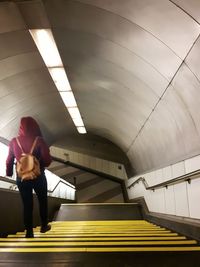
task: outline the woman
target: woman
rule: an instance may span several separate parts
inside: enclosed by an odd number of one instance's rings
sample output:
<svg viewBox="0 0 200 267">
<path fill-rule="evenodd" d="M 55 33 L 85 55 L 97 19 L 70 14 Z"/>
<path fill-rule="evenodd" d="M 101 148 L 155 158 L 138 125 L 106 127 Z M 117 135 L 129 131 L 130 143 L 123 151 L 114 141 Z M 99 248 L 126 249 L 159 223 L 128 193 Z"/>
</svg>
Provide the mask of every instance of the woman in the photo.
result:
<svg viewBox="0 0 200 267">
<path fill-rule="evenodd" d="M 47 191 L 47 182 L 44 171 L 45 167 L 49 166 L 51 162 L 51 158 L 50 154 L 49 149 L 42 136 L 39 126 L 35 120 L 31 117 L 25 117 L 21 119 L 19 131 L 19 136 L 12 139 L 9 145 L 9 152 L 6 163 L 6 176 L 13 176 L 13 170 L 14 160 L 19 161 L 23 153 L 29 153 L 35 140 L 35 145 L 32 153 L 36 158 L 39 162 L 40 170 L 40 175 L 32 180 L 23 180 L 17 173 L 17 185 L 23 202 L 24 212 L 24 223 L 26 231 L 26 238 L 34 237 L 33 230 L 33 188 L 37 196 L 39 203 L 40 214 L 41 222 L 41 227 L 40 232 L 44 233 L 51 229 L 51 227 L 48 223 L 48 214 Z"/>
</svg>

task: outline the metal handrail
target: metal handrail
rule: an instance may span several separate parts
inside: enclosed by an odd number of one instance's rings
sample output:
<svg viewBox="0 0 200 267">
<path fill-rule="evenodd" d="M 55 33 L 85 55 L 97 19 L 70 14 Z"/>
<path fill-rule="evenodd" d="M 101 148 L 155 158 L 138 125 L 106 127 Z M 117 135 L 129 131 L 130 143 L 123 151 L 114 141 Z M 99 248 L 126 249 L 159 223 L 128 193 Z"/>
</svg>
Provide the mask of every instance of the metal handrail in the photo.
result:
<svg viewBox="0 0 200 267">
<path fill-rule="evenodd" d="M 53 193 L 60 183 L 61 183 L 70 187 L 74 189 L 75 189 L 75 187 L 68 184 L 61 180 L 59 180 L 57 184 L 55 186 L 53 190 L 48 190 L 48 193 Z"/>
<path fill-rule="evenodd" d="M 190 185 L 192 179 L 200 178 L 200 169 L 195 171 L 194 171 L 184 175 L 171 179 L 165 182 L 164 182 L 151 186 L 150 187 L 144 177 L 140 177 L 126 188 L 131 189 L 129 188 L 133 187 L 141 181 L 144 185 L 146 190 L 153 190 L 163 188 L 168 188 L 168 186 L 175 184 L 176 184 L 187 181 Z"/>
<path fill-rule="evenodd" d="M 16 181 L 10 178 L 6 177 L 0 176 L 0 181 L 8 182 L 12 184 L 15 184 L 16 186 Z"/>
<path fill-rule="evenodd" d="M 53 193 L 60 183 L 64 184 L 74 189 L 75 189 L 75 187 L 69 184 L 64 182 L 65 181 L 59 180 L 53 189 L 54 190 L 48 190 L 48 193 Z M 2 181 L 10 183 L 16 185 L 16 181 L 7 177 L 4 177 L 0 176 L 0 181 Z"/>
</svg>

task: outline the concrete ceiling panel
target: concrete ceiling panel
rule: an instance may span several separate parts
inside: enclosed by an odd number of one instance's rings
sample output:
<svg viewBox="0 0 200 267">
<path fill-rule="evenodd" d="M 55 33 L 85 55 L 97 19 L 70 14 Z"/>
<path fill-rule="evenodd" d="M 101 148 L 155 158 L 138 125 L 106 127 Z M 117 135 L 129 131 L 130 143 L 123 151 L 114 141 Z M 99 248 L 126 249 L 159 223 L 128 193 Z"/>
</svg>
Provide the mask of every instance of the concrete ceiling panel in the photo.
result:
<svg viewBox="0 0 200 267">
<path fill-rule="evenodd" d="M 73 1 L 51 1 L 48 10 L 48 15 L 50 18 L 53 28 L 67 28 L 77 32 L 89 33 L 118 45 L 125 49 L 129 50 L 136 55 L 149 64 L 162 74 L 165 78 L 171 79 L 181 62 L 181 59 L 170 49 L 162 42 L 146 31 L 134 23 L 120 16 L 102 9 L 100 9 L 90 5 L 86 5 Z M 101 48 L 98 44 L 95 49 Z"/>
<path fill-rule="evenodd" d="M 183 108 L 189 112 L 191 119 L 192 119 L 199 136 L 200 136 L 200 114 L 199 110 L 200 104 L 200 82 L 197 78 L 185 64 L 184 63 L 176 77 L 172 83 L 177 93 L 182 100 L 184 104 Z M 192 137 L 190 143 L 192 143 L 193 139 Z M 196 141 L 197 145 L 199 142 L 197 139 Z"/>
<path fill-rule="evenodd" d="M 127 154 L 132 161 L 136 163 L 138 173 L 144 168 L 147 170 L 162 167 L 164 161 L 166 166 L 184 158 L 188 158 L 199 153 L 200 147 L 199 140 L 200 134 L 200 115 L 198 111 L 199 110 L 200 88 L 200 83 L 184 63 L 183 65 L 172 83 L 173 87 L 169 87 L 166 93 L 154 111 L 140 134 L 132 145 Z"/>
<path fill-rule="evenodd" d="M 123 6 L 121 0 L 103 0 L 105 1 L 97 0 L 79 0 L 79 2 L 99 7 L 101 9 L 107 10 L 111 12 L 119 15 L 131 21 L 150 33 L 160 40 L 170 48 L 180 57 L 184 59 L 189 50 L 191 46 L 198 36 L 200 31 L 200 26 L 189 16 L 179 8 L 173 4 L 173 1 L 163 0 L 127 0 L 123 1 Z M 200 10 L 198 0 L 186 1 L 188 0 L 178 0 L 178 2 L 187 3 L 184 5 L 191 6 L 192 11 L 197 7 L 196 13 Z"/>
<path fill-rule="evenodd" d="M 0 63 L 0 80 L 2 80 L 17 74 L 20 73 L 27 72 L 25 71 L 39 68 L 44 67 L 44 64 L 38 52 L 31 52 L 29 53 L 21 54 L 11 57 L 6 58 L 1 60 Z"/>
<path fill-rule="evenodd" d="M 61 140 L 61 136 L 70 134 L 76 131 L 71 119 L 65 108 L 45 65 L 28 31 L 28 27 L 38 27 L 51 26 L 58 48 L 88 132 L 107 138 L 117 145 L 126 152 L 137 172 L 147 171 L 161 167 L 200 153 L 199 137 L 200 133 L 199 101 L 200 97 L 200 41 L 198 37 L 200 33 L 199 16 L 200 5 L 198 1 L 175 0 L 171 1 L 165 0 L 66 0 L 35 0 L 31 1 L 6 1 L 0 3 L 0 110 L 1 114 L 0 123 L 0 136 L 10 139 L 17 133 L 20 117 L 30 115 L 35 117 L 39 122 L 49 142 Z M 37 16 L 30 13 L 33 9 Z"/>
<path fill-rule="evenodd" d="M 34 45 L 31 37 L 28 31 L 17 31 L 13 32 L 8 32 L 0 34 L 0 60 L 8 58 L 14 56 L 31 52 L 35 51 L 33 50 L 37 51 L 35 45 Z"/>
<path fill-rule="evenodd" d="M 139 80 L 147 87 L 148 86 L 150 90 L 153 90 L 156 95 L 160 96 L 166 88 L 169 82 L 164 76 L 151 65 L 136 55 L 129 50 L 123 47 L 108 40 L 103 39 L 97 36 L 85 33 L 73 31 L 66 29 L 55 29 L 54 33 L 63 61 L 66 67 L 70 64 L 74 66 L 77 70 L 81 70 L 87 66 L 97 70 L 99 74 L 103 71 L 105 74 L 104 67 L 105 69 L 107 64 L 109 67 L 106 71 L 107 75 L 109 75 L 114 78 L 118 76 L 117 81 L 126 81 L 129 73 Z M 118 67 L 121 72 L 119 77 L 119 73 L 116 73 Z M 130 82 L 134 85 L 136 83 Z M 66 69 L 67 73 L 68 71 L 67 67 Z M 100 67 L 97 69 L 98 65 Z"/>
<path fill-rule="evenodd" d="M 19 30 L 26 29 L 26 25 L 21 15 L 19 10 L 14 3 L 6 1 L 4 2 L 1 1 L 0 4 L 0 34 L 2 33 Z"/>
<path fill-rule="evenodd" d="M 0 110 L 1 114 L 0 123 L 0 135 L 5 138 L 10 139 L 15 136 L 18 130 L 20 118 L 23 116 L 34 116 L 39 122 L 49 142 L 50 142 L 68 133 L 73 133 L 76 131 L 68 112 L 63 103 L 43 61 L 35 45 L 29 32 L 25 29 L 25 25 L 17 6 L 13 3 L 6 2 L 4 3 L 0 3 L 0 20 L 3 24 L 0 24 Z"/>
<path fill-rule="evenodd" d="M 200 36 L 192 48 L 185 61 L 186 65 L 187 64 L 190 69 L 198 79 L 200 82 Z"/>
<path fill-rule="evenodd" d="M 171 2 L 175 4 L 179 7 L 181 8 L 189 15 L 193 18 L 199 23 L 200 23 L 200 1 L 198 0 L 171 0 Z"/>
</svg>

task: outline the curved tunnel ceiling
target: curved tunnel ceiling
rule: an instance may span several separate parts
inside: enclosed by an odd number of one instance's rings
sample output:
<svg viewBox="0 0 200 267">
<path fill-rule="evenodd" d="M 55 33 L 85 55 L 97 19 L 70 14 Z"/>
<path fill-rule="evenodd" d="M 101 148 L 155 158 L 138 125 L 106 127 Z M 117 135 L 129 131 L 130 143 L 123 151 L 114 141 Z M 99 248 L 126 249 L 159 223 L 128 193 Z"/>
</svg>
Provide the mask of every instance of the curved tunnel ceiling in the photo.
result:
<svg viewBox="0 0 200 267">
<path fill-rule="evenodd" d="M 41 21 L 41 27 L 51 27 L 74 94 L 88 132 L 108 139 L 121 148 L 128 156 L 134 168 L 138 173 L 161 167 L 200 153 L 200 114 L 199 110 L 200 88 L 200 1 L 188 0 L 122 0 L 45 0 L 41 6 L 42 1 L 19 1 L 0 3 L 0 108 L 1 112 L 0 125 L 0 136 L 10 139 L 15 133 L 15 128 L 18 124 L 18 118 L 27 114 L 32 115 L 40 121 L 50 141 L 59 140 L 61 136 L 70 134 L 76 131 L 70 118 L 66 111 L 44 64 L 28 32 L 29 24 L 36 25 Z M 38 13 L 43 7 L 45 11 L 45 16 L 39 17 Z M 31 9 L 35 17 L 28 18 Z"/>
</svg>

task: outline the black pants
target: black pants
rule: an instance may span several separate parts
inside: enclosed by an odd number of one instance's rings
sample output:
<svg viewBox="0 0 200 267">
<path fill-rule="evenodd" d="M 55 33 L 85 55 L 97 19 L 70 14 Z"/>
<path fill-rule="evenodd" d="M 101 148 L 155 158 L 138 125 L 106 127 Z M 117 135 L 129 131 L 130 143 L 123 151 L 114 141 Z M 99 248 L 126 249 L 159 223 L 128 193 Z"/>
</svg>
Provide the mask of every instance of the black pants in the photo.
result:
<svg viewBox="0 0 200 267">
<path fill-rule="evenodd" d="M 33 227 L 33 188 L 37 196 L 39 204 L 39 208 L 41 221 L 42 226 L 45 226 L 48 222 L 48 213 L 47 192 L 47 181 L 44 173 L 38 177 L 34 180 L 25 181 L 21 181 L 20 178 L 17 178 L 17 185 L 21 195 L 23 203 L 24 211 L 24 221 L 25 229 L 32 229 Z"/>
</svg>

